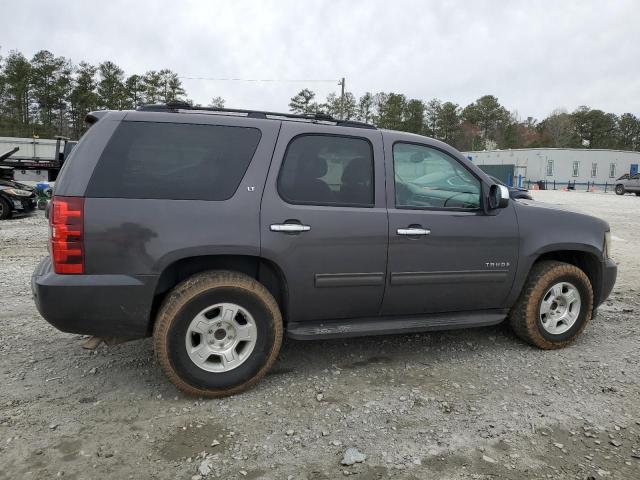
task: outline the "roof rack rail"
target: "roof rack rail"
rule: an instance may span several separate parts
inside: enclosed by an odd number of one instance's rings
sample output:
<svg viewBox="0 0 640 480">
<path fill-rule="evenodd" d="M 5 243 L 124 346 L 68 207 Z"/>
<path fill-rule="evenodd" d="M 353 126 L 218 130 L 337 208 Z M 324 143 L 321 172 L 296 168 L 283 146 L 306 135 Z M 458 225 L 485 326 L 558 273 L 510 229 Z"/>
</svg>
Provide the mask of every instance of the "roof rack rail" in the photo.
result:
<svg viewBox="0 0 640 480">
<path fill-rule="evenodd" d="M 184 101 L 175 100 L 162 104 L 148 104 L 137 107 L 137 111 L 154 111 L 177 112 L 180 110 L 202 111 L 235 114 L 245 114 L 250 118 L 257 118 L 266 119 L 269 117 L 277 117 L 287 119 L 294 119 L 307 120 L 313 122 L 331 122 L 339 126 L 359 128 L 376 129 L 375 125 L 357 121 L 335 119 L 329 115 L 324 113 L 306 114 L 298 114 L 277 112 L 254 110 L 227 108 L 194 106 Z"/>
</svg>

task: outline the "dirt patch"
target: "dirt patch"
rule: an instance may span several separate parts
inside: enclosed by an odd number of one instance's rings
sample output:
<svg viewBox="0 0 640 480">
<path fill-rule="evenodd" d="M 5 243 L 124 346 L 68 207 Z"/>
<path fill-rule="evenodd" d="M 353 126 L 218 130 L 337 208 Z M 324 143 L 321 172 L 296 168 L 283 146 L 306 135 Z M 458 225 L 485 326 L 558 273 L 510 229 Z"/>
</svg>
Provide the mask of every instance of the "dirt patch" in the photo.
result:
<svg viewBox="0 0 640 480">
<path fill-rule="evenodd" d="M 160 454 L 166 459 L 171 460 L 187 459 L 185 458 L 194 457 L 203 452 L 207 454 L 213 454 L 222 452 L 226 450 L 227 440 L 235 435 L 235 432 L 228 432 L 216 425 L 200 424 L 191 424 L 187 426 L 179 427 L 175 432 L 167 434 Z"/>
</svg>

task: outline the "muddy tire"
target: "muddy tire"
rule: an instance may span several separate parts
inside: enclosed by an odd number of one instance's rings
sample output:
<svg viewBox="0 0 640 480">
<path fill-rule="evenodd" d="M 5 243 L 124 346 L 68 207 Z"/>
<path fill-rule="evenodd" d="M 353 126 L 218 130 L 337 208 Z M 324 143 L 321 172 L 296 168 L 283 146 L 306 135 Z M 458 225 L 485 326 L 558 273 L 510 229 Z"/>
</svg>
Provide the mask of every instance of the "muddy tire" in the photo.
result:
<svg viewBox="0 0 640 480">
<path fill-rule="evenodd" d="M 276 360 L 282 341 L 282 317 L 276 301 L 267 289 L 253 278 L 237 272 L 225 271 L 212 271 L 194 275 L 176 286 L 167 296 L 160 307 L 154 327 L 154 346 L 157 359 L 169 380 L 179 389 L 189 395 L 208 397 L 219 397 L 239 393 L 250 387 L 263 377 Z"/>
<path fill-rule="evenodd" d="M 592 316 L 593 306 L 593 290 L 589 279 L 585 273 L 574 265 L 556 261 L 541 261 L 533 266 L 520 297 L 510 312 L 509 321 L 511 328 L 519 338 L 542 349 L 557 349 L 567 346 L 583 331 Z"/>
<path fill-rule="evenodd" d="M 624 195 L 625 193 L 625 189 L 623 185 L 621 184 L 619 184 L 615 186 L 615 193 L 618 195 Z"/>
</svg>

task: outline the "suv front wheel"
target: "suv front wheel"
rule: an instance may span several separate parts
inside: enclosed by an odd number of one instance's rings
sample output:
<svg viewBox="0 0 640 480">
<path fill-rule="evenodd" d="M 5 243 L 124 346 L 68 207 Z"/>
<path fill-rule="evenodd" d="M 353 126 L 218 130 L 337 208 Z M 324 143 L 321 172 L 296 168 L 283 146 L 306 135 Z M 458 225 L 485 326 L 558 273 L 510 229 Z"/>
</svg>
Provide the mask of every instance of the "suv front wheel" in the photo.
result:
<svg viewBox="0 0 640 480">
<path fill-rule="evenodd" d="M 618 184 L 615 188 L 615 193 L 618 195 L 624 195 L 625 193 L 625 188 L 622 184 Z"/>
<path fill-rule="evenodd" d="M 576 266 L 558 261 L 542 261 L 534 265 L 520 297 L 512 309 L 509 320 L 512 328 L 517 336 L 529 343 L 543 349 L 554 349 L 561 348 L 569 344 L 583 331 L 592 315 L 593 303 L 592 285 L 586 274 Z"/>
<path fill-rule="evenodd" d="M 209 397 L 217 397 L 235 394 L 247 389 L 263 377 L 274 362 L 278 354 L 282 339 L 282 318 L 276 301 L 267 289 L 253 278 L 237 272 L 217 271 L 197 274 L 182 282 L 171 291 L 161 306 L 154 328 L 154 341 L 156 356 L 165 374 L 179 389 L 188 394 Z"/>
</svg>

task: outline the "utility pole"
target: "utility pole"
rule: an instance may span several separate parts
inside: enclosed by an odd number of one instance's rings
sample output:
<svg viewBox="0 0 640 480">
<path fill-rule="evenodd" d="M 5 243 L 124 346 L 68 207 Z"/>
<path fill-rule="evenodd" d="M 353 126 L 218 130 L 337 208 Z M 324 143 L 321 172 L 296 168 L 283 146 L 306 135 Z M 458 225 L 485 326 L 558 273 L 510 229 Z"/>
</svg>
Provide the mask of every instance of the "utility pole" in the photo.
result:
<svg viewBox="0 0 640 480">
<path fill-rule="evenodd" d="M 340 111 L 340 119 L 344 121 L 344 106 L 345 86 L 345 78 L 343 77 L 342 76 L 341 80 L 338 85 L 342 86 L 341 87 L 341 92 Z"/>
</svg>

